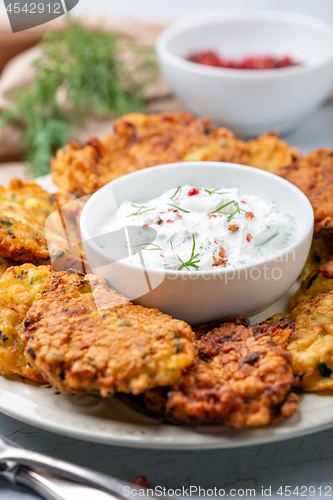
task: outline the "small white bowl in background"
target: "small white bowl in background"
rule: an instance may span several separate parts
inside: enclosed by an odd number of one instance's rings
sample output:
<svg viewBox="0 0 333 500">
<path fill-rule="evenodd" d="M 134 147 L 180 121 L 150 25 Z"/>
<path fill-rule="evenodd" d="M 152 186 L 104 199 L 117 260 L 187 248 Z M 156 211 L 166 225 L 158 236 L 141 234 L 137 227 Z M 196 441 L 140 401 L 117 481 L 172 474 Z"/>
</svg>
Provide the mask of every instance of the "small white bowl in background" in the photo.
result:
<svg viewBox="0 0 333 500">
<path fill-rule="evenodd" d="M 198 116 L 209 116 L 216 125 L 229 128 L 238 135 L 244 137 L 255 136 L 267 130 L 275 130 L 281 133 L 286 133 L 298 127 L 308 115 L 321 105 L 330 92 L 333 82 L 333 27 L 318 19 L 291 12 L 254 10 L 248 11 L 239 10 L 184 20 L 166 29 L 158 38 L 156 48 L 161 70 L 170 86 L 187 110 Z M 229 69 L 202 65 L 187 60 L 188 56 L 194 52 L 208 49 L 216 51 L 223 57 L 239 59 L 247 55 L 268 55 L 280 57 L 288 54 L 302 65 L 278 69 L 253 70 Z"/>
<path fill-rule="evenodd" d="M 314 217 L 312 207 L 303 193 L 291 183 L 277 176 L 255 168 L 232 164 L 231 163 L 205 162 L 185 162 L 159 166 L 139 171 L 116 179 L 93 194 L 83 209 L 80 222 L 83 244 L 89 264 L 94 273 L 106 279 L 113 288 L 138 304 L 148 307 L 155 307 L 166 313 L 193 324 L 205 322 L 237 315 L 252 315 L 265 309 L 278 300 L 290 287 L 298 277 L 308 256 L 312 238 Z M 115 261 L 96 242 L 98 224 L 108 213 L 112 213 L 123 201 L 128 200 L 139 203 L 148 201 L 160 195 L 167 190 L 184 184 L 190 184 L 198 187 L 225 188 L 237 187 L 241 194 L 249 194 L 261 196 L 268 203 L 276 202 L 277 207 L 284 212 L 294 216 L 301 230 L 298 239 L 287 248 L 255 264 L 246 265 L 233 269 L 216 267 L 211 270 L 193 271 L 185 271 L 144 268 L 123 260 Z"/>
</svg>

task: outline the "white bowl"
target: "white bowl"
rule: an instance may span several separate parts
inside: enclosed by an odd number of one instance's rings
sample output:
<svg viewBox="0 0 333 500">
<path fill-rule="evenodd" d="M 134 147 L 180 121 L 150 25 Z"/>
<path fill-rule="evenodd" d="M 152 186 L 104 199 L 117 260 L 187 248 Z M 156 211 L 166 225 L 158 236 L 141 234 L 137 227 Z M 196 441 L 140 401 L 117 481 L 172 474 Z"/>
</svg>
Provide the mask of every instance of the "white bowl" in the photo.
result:
<svg viewBox="0 0 333 500">
<path fill-rule="evenodd" d="M 232 164 L 206 161 L 208 162 L 186 162 L 164 165 L 139 171 L 119 178 L 108 184 L 94 194 L 85 205 L 81 217 L 82 240 L 88 261 L 94 273 L 105 278 L 114 289 L 139 304 L 149 307 L 155 307 L 166 313 L 193 324 L 210 321 L 236 315 L 252 315 L 265 309 L 279 299 L 290 287 L 299 276 L 308 255 L 312 238 L 314 217 L 312 207 L 303 193 L 291 183 L 277 176 L 255 168 Z M 295 217 L 301 230 L 298 239 L 287 248 L 260 262 L 233 269 L 216 267 L 212 270 L 190 271 L 146 269 L 124 260 L 115 261 L 97 243 L 98 236 L 97 225 L 107 215 L 112 213 L 125 200 L 142 203 L 161 195 L 164 191 L 185 184 L 189 184 L 200 187 L 225 188 L 237 187 L 241 194 L 251 194 L 260 196 L 269 203 L 275 202 L 279 208 Z"/>
<path fill-rule="evenodd" d="M 240 10 L 218 14 L 212 14 L 182 21 L 166 29 L 158 38 L 156 48 L 161 69 L 170 86 L 187 110 L 198 116 L 209 116 L 216 125 L 228 127 L 240 136 L 255 136 L 267 130 L 276 130 L 281 133 L 286 133 L 295 128 L 325 100 L 333 84 L 333 28 L 328 24 L 315 18 L 290 12 L 253 10 L 249 11 Z M 289 55 L 303 65 L 286 68 L 262 70 L 245 70 L 210 67 L 185 60 L 191 53 L 205 49 L 212 49 L 227 57 L 238 58 L 247 55 Z"/>
</svg>

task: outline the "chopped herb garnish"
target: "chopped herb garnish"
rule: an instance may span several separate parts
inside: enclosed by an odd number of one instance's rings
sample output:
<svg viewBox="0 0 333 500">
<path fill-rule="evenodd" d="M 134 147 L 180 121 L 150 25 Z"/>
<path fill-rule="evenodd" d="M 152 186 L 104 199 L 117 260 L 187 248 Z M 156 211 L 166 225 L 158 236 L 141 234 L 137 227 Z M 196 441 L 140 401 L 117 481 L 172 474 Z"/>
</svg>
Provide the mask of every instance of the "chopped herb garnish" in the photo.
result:
<svg viewBox="0 0 333 500">
<path fill-rule="evenodd" d="M 34 350 L 31 348 L 28 349 L 28 353 L 34 360 L 36 359 L 36 355 Z"/>
<path fill-rule="evenodd" d="M 150 243 L 141 243 L 134 246 L 145 247 L 142 249 L 146 250 L 150 250 L 148 251 L 154 250 L 158 250 L 162 251 L 162 248 L 156 244 Z M 148 246 L 154 247 L 152 248 L 148 248 Z M 146 244 L 146 248 L 145 246 Z"/>
<path fill-rule="evenodd" d="M 317 365 L 319 372 L 322 377 L 327 378 L 332 374 L 332 370 L 324 363 L 318 363 Z"/>
<path fill-rule="evenodd" d="M 178 199 L 181 193 L 181 186 L 178 186 L 176 191 L 170 199 Z M 176 196 L 178 197 L 177 198 L 175 198 Z M 178 196 L 177 196 L 177 192 L 178 194 Z"/>
<path fill-rule="evenodd" d="M 225 204 L 213 211 L 207 214 L 208 215 L 210 215 L 220 211 L 220 210 L 233 203 L 235 203 L 235 201 L 231 201 Z"/>
<path fill-rule="evenodd" d="M 208 215 L 215 214 L 213 213 L 219 212 L 223 214 L 228 215 L 228 219 L 227 217 L 228 222 L 230 221 L 232 217 L 238 213 L 242 212 L 240 211 L 247 213 L 246 210 L 241 209 L 239 206 L 238 201 L 237 203 L 234 199 L 233 201 L 227 203 L 215 210 L 207 214 Z M 236 208 L 233 212 L 220 212 L 221 210 L 230 204 L 234 204 Z"/>
<path fill-rule="evenodd" d="M 8 227 L 12 226 L 12 222 L 11 222 L 7 220 L 0 220 L 1 224 L 6 227 Z"/>
<path fill-rule="evenodd" d="M 223 192 L 221 193 L 217 191 L 222 188 L 217 188 L 213 190 L 211 190 L 205 189 L 206 192 L 210 194 L 208 195 L 217 194 L 221 194 L 219 195 L 226 194 L 227 194 L 227 192 Z"/>
<path fill-rule="evenodd" d="M 166 204 L 170 206 L 171 206 L 177 209 L 187 213 L 190 213 L 190 211 L 188 211 L 184 209 L 183 209 L 180 207 L 179 206 L 168 203 Z"/>
<path fill-rule="evenodd" d="M 316 279 L 320 273 L 320 271 L 317 272 L 310 278 L 306 287 L 306 291 L 307 290 L 311 287 L 313 283 Z"/>
<path fill-rule="evenodd" d="M 139 207 L 139 210 L 135 213 L 126 216 L 126 217 L 137 216 L 142 214 L 156 209 L 158 207 L 149 208 L 143 205 L 144 206 Z M 133 206 L 135 206 L 134 204 Z"/>
<path fill-rule="evenodd" d="M 174 334 L 176 341 L 176 351 L 177 355 L 179 353 L 181 349 L 180 344 L 180 340 L 177 334 L 175 332 Z"/>
<path fill-rule="evenodd" d="M 178 259 L 181 261 L 182 265 L 177 269 L 180 270 L 185 267 L 186 267 L 187 270 L 190 270 L 189 267 L 190 266 L 196 269 L 197 271 L 199 268 L 200 267 L 196 264 L 201 261 L 198 258 L 200 254 L 199 253 L 195 254 L 194 255 L 195 249 L 195 238 L 193 233 L 192 235 L 193 243 L 191 255 L 187 262 L 184 262 L 177 254 Z M 196 261 L 193 259 L 197 259 Z"/>
<path fill-rule="evenodd" d="M 9 340 L 9 336 L 8 338 L 0 329 L 0 338 L 2 342 L 7 342 L 5 341 Z"/>
</svg>

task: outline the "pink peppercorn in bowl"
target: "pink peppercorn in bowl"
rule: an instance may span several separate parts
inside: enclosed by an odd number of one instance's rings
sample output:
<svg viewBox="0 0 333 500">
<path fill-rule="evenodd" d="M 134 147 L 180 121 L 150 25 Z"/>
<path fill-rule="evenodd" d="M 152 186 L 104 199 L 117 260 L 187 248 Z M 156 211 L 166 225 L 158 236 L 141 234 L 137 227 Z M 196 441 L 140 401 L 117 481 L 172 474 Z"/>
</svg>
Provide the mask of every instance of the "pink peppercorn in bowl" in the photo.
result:
<svg viewBox="0 0 333 500">
<path fill-rule="evenodd" d="M 94 273 L 106 279 L 113 288 L 137 304 L 158 309 L 175 317 L 194 324 L 237 315 L 252 315 L 265 309 L 277 301 L 298 278 L 308 255 L 313 233 L 313 210 L 308 200 L 298 188 L 278 176 L 247 166 L 206 161 L 208 162 L 185 162 L 159 166 L 139 171 L 116 179 L 95 193 L 85 205 L 80 221 L 83 244 L 89 264 Z M 219 188 L 228 189 L 237 188 L 241 194 L 261 197 L 267 203 L 275 203 L 278 208 L 295 219 L 298 230 L 297 236 L 289 246 L 257 260 L 237 267 L 220 266 L 197 270 L 197 247 L 185 266 L 181 265 L 176 269 L 165 269 L 150 267 L 147 262 L 148 251 L 141 253 L 141 265 L 133 263 L 122 252 L 131 227 L 124 228 L 111 234 L 114 244 L 108 248 L 100 244 L 100 237 L 107 233 L 100 230 L 100 222 L 115 213 L 125 200 L 129 200 L 136 207 L 132 209 L 137 213 L 152 200 L 170 189 L 176 192 L 179 186 L 192 185 L 193 189 L 187 191 L 188 203 L 195 203 L 199 198 L 197 191 L 202 191 L 205 187 L 213 190 Z M 163 217 L 178 217 L 171 211 L 176 202 L 174 197 L 170 201 L 170 210 Z M 252 245 L 252 235 L 245 233 L 244 245 Z M 246 211 L 246 218 L 252 224 L 253 214 Z M 152 250 L 160 244 L 158 240 L 152 240 Z M 226 258 L 222 248 L 219 254 L 222 262 Z M 232 225 L 235 219 L 231 217 L 229 230 L 232 235 Z M 184 205 L 177 214 L 185 216 Z M 237 208 L 245 213 L 243 206 Z M 164 224 L 172 221 L 165 220 Z"/>
<path fill-rule="evenodd" d="M 209 116 L 215 124 L 229 128 L 238 135 L 245 137 L 254 136 L 268 130 L 275 130 L 281 133 L 286 133 L 300 126 L 305 118 L 321 105 L 331 90 L 333 83 L 333 27 L 321 20 L 292 12 L 252 10 L 240 10 L 218 14 L 212 14 L 182 21 L 166 29 L 159 37 L 156 44 L 156 49 L 161 69 L 168 83 L 187 110 L 198 116 Z M 229 60 L 241 61 L 247 56 L 269 56 L 279 58 L 286 56 L 300 64 L 293 66 L 274 69 L 250 70 L 208 66 L 187 60 L 193 53 L 211 50 Z"/>
</svg>

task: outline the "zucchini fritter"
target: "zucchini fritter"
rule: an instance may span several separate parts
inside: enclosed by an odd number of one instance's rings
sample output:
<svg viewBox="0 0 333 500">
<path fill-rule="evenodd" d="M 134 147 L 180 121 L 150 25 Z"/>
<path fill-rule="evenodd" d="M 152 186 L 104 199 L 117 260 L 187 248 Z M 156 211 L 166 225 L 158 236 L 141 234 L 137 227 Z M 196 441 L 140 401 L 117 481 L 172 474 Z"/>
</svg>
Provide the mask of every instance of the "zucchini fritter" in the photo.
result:
<svg viewBox="0 0 333 500">
<path fill-rule="evenodd" d="M 317 269 L 311 272 L 307 279 L 303 281 L 299 289 L 294 296 L 290 299 L 290 309 L 293 310 L 296 306 L 302 302 L 308 301 L 321 294 L 325 294 L 333 291 L 333 261 L 330 261 L 326 267 L 324 265 Z M 329 268 L 331 272 L 327 272 L 326 268 Z"/>
<path fill-rule="evenodd" d="M 91 194 L 107 183 L 125 174 L 156 165 L 185 161 L 210 161 L 229 162 L 253 166 L 272 171 L 291 162 L 298 150 L 290 147 L 274 135 L 263 136 L 249 143 L 237 139 L 232 132 L 224 128 L 216 128 L 208 118 L 198 119 L 188 113 L 164 113 L 147 115 L 135 113 L 123 116 L 115 121 L 113 131 L 101 139 L 91 138 L 83 147 L 74 141 L 58 151 L 55 158 L 51 159 L 52 177 L 54 182 L 62 191 L 80 196 Z"/>
<path fill-rule="evenodd" d="M 0 256 L 13 260 L 18 263 L 32 263 L 37 265 L 48 264 L 52 264 L 55 269 L 60 270 L 65 270 L 68 268 L 75 268 L 82 270 L 86 264 L 81 250 L 77 243 L 73 245 L 65 231 L 61 234 L 52 229 L 54 224 L 46 230 L 44 226 L 40 225 L 34 221 L 34 209 L 28 209 L 20 206 L 16 206 L 11 208 L 4 208 L 0 206 Z"/>
<path fill-rule="evenodd" d="M 310 300 L 308 299 L 301 302 L 288 314 L 277 314 L 266 320 L 262 325 L 277 325 L 281 320 L 289 322 L 289 326 L 294 330 L 287 343 L 284 338 L 279 339 L 277 335 L 275 340 L 286 346 L 287 351 L 291 354 L 293 368 L 297 383 L 299 387 L 306 391 L 329 391 L 333 390 L 333 324 L 332 320 L 333 304 L 333 290 L 328 293 L 320 294 Z M 323 288 L 325 284 L 325 279 L 317 286 Z"/>
<path fill-rule="evenodd" d="M 320 268 L 324 264 L 328 261 L 333 258 L 333 239 L 329 237 L 325 236 L 321 236 L 317 237 L 314 237 L 312 243 L 308 258 L 300 276 L 300 279 L 303 281 L 309 276 L 311 272 Z"/>
<path fill-rule="evenodd" d="M 5 208 L 14 208 L 18 206 L 24 209 L 22 213 L 25 211 L 31 215 L 32 221 L 38 224 L 43 225 L 50 214 L 57 209 L 54 197 L 42 189 L 40 186 L 33 182 L 26 182 L 16 178 L 11 179 L 9 187 L 7 188 L 0 186 L 0 207 Z"/>
<path fill-rule="evenodd" d="M 60 189 L 54 196 L 59 210 L 61 210 L 62 217 L 68 232 L 75 237 L 79 239 L 80 237 L 80 216 L 85 204 L 88 200 L 90 196 L 86 196 L 81 198 L 74 194 L 63 190 L 64 189 Z"/>
<path fill-rule="evenodd" d="M 87 264 L 83 257 L 83 253 L 78 234 L 76 223 L 71 217 L 67 217 L 65 209 L 59 210 L 55 198 L 33 182 L 26 182 L 16 179 L 12 179 L 9 188 L 0 187 L 0 257 L 7 259 L 17 264 L 30 263 L 38 265 L 51 264 L 58 270 L 62 270 L 73 267 L 86 271 Z"/>
<path fill-rule="evenodd" d="M 296 185 L 308 198 L 312 205 L 314 212 L 315 222 L 314 231 L 315 235 L 324 235 L 333 236 L 333 149 L 319 149 L 310 153 L 306 158 L 300 158 L 287 167 L 280 169 L 277 173 L 284 178 Z"/>
<path fill-rule="evenodd" d="M 319 295 L 313 299 L 300 303 L 288 316 L 291 321 L 295 323 L 295 328 L 287 347 L 288 352 L 291 354 L 294 373 L 300 378 L 299 384 L 301 388 L 307 391 L 320 391 L 333 389 L 333 324 L 332 320 L 333 302 L 333 291 L 326 294 Z"/>
<path fill-rule="evenodd" d="M 98 390 L 104 398 L 116 391 L 137 394 L 151 388 L 174 383 L 180 376 L 183 370 L 193 362 L 196 352 L 193 333 L 190 327 L 182 321 L 173 319 L 157 310 L 133 305 L 127 299 L 108 287 L 104 280 L 88 274 L 83 279 L 82 275 L 65 273 L 55 273 L 43 290 L 43 300 L 37 302 L 31 307 L 25 320 L 24 338 L 27 344 L 25 354 L 30 363 L 59 391 L 73 393 L 92 390 Z"/>
<path fill-rule="evenodd" d="M 250 149 L 250 158 L 249 165 L 258 168 L 263 169 L 269 172 L 274 173 L 281 167 L 287 166 L 300 157 L 299 149 L 295 147 L 290 147 L 288 143 L 278 138 L 276 133 L 265 133 L 256 139 L 250 140 L 248 144 Z"/>
<path fill-rule="evenodd" d="M 284 348 L 274 342 L 273 337 L 278 329 L 286 330 L 285 337 L 289 336 L 291 332 L 286 323 L 277 327 L 253 325 L 248 327 L 244 321 L 229 322 L 236 320 L 232 319 L 209 332 L 201 328 L 202 335 L 197 342 L 199 354 L 193 365 L 189 367 L 176 384 L 171 387 L 147 391 L 145 395 L 146 405 L 172 423 L 192 425 L 211 424 L 222 424 L 237 428 L 264 425 L 277 422 L 288 417 L 298 409 L 298 400 L 296 395 L 289 392 L 294 380 L 290 357 Z"/>
<path fill-rule="evenodd" d="M 17 374 L 22 376 L 40 382 L 44 382 L 42 376 L 34 369 L 30 367 L 24 355 L 24 349 L 25 345 L 20 338 L 21 327 L 26 313 L 34 301 L 42 297 L 41 291 L 45 282 L 53 270 L 48 266 L 41 266 L 37 268 L 30 264 L 25 264 L 21 266 L 9 267 L 0 279 L 0 375 L 8 375 Z"/>
</svg>

